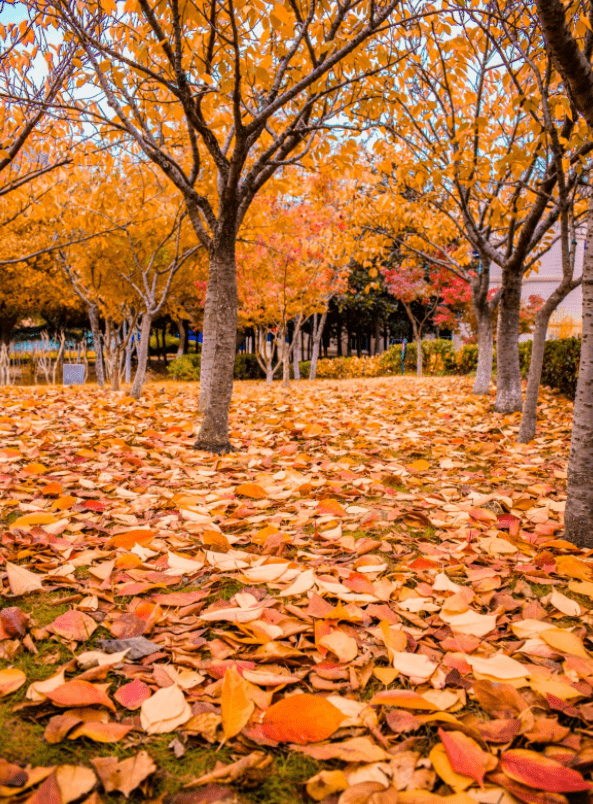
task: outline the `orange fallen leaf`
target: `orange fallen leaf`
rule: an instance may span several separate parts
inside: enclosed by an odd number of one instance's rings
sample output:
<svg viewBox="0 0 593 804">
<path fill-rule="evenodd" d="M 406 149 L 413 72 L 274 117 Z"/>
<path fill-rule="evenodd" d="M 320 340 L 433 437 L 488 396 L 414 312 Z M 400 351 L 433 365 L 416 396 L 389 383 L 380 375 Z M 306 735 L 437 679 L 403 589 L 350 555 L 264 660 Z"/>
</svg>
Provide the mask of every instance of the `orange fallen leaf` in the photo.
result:
<svg viewBox="0 0 593 804">
<path fill-rule="evenodd" d="M 113 537 L 108 544 L 113 547 L 121 547 L 127 549 L 133 548 L 135 544 L 144 545 L 148 544 L 155 538 L 156 534 L 153 530 L 137 529 L 119 534 Z"/>
<path fill-rule="evenodd" d="M 236 494 L 254 499 L 264 499 L 267 497 L 267 493 L 261 485 L 254 483 L 246 483 L 239 486 L 235 489 Z"/>
<path fill-rule="evenodd" d="M 82 707 L 98 705 L 114 710 L 114 705 L 103 689 L 87 681 L 74 679 L 46 693 L 47 697 L 56 705 L 62 707 Z"/>
<path fill-rule="evenodd" d="M 292 742 L 302 745 L 327 739 L 333 734 L 345 718 L 344 714 L 324 697 L 305 693 L 284 698 L 266 710 L 262 723 L 262 730 L 266 736 L 279 742 Z"/>
</svg>

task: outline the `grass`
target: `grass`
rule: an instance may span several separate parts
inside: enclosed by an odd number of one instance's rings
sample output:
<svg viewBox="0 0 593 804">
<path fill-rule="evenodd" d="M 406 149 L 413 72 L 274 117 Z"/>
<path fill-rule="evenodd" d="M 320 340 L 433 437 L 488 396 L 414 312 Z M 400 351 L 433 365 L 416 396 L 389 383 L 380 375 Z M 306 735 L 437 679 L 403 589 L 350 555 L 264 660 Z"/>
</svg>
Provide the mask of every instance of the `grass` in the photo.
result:
<svg viewBox="0 0 593 804">
<path fill-rule="evenodd" d="M 0 703 L 0 732 L 2 736 L 2 756 L 6 761 L 37 767 L 67 764 L 89 766 L 92 759 L 104 756 L 115 756 L 120 760 L 136 755 L 140 749 L 146 750 L 156 764 L 158 769 L 153 778 L 153 793 L 157 795 L 177 793 L 187 783 L 212 770 L 218 762 L 228 764 L 239 758 L 228 748 L 209 747 L 189 740 L 184 756 L 177 758 L 170 746 L 175 737 L 174 733 L 154 736 L 132 745 L 119 743 L 102 745 L 85 739 L 73 741 L 65 740 L 58 744 L 47 744 L 43 738 L 46 719 L 41 708 L 13 713 L 13 703 Z M 238 791 L 245 800 L 260 804 L 305 804 L 307 800 L 304 783 L 321 769 L 321 764 L 296 751 L 276 756 L 272 764 L 261 770 L 256 769 L 242 777 Z M 115 792 L 101 797 L 106 804 L 121 804 L 123 796 Z M 131 802 L 145 801 L 143 793 L 138 789 L 131 796 Z"/>
</svg>

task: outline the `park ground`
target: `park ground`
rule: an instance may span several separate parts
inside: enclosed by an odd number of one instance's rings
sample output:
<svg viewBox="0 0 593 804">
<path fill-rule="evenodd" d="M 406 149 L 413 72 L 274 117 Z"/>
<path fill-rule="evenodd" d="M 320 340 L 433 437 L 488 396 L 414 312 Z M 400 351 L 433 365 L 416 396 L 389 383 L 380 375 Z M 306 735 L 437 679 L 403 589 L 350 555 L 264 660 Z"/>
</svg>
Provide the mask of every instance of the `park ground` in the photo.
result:
<svg viewBox="0 0 593 804">
<path fill-rule="evenodd" d="M 472 398 L 470 379 L 456 378 L 297 382 L 287 391 L 260 383 L 236 383 L 231 413 L 231 439 L 239 451 L 218 458 L 191 449 L 199 424 L 196 384 L 150 383 L 140 401 L 94 388 L 2 388 L 0 424 L 0 696 L 0 801 L 60 804 L 160 800 L 176 804 L 206 802 L 297 802 L 435 804 L 435 794 L 456 802 L 558 804 L 583 798 L 593 757 L 592 559 L 563 540 L 562 521 L 572 404 L 543 390 L 537 438 L 529 445 L 515 444 L 519 418 L 493 413 L 493 398 Z"/>
</svg>

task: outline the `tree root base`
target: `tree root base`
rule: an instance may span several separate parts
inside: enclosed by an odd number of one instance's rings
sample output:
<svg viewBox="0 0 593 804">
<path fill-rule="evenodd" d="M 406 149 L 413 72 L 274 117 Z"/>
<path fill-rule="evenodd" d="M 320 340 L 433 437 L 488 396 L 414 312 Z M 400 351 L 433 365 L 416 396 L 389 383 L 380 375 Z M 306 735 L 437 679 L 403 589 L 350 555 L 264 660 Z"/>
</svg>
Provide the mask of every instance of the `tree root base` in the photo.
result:
<svg viewBox="0 0 593 804">
<path fill-rule="evenodd" d="M 239 451 L 228 441 L 222 443 L 198 439 L 194 444 L 192 449 L 208 452 L 212 454 L 221 455 Z"/>
</svg>

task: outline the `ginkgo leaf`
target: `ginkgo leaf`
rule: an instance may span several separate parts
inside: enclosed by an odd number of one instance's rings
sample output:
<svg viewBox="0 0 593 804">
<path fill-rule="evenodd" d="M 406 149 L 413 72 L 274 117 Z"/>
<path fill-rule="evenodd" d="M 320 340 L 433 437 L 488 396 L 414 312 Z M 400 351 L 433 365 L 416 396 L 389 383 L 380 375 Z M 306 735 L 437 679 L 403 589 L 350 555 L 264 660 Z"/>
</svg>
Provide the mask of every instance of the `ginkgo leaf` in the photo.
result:
<svg viewBox="0 0 593 804">
<path fill-rule="evenodd" d="M 318 742 L 331 736 L 345 719 L 345 715 L 325 698 L 307 693 L 284 698 L 271 706 L 265 713 L 262 723 L 262 729 L 268 737 L 279 742 L 292 742 L 302 745 L 312 742 Z"/>
</svg>

